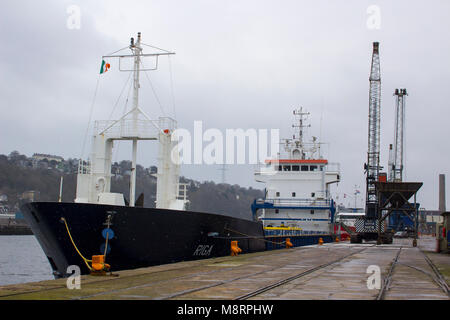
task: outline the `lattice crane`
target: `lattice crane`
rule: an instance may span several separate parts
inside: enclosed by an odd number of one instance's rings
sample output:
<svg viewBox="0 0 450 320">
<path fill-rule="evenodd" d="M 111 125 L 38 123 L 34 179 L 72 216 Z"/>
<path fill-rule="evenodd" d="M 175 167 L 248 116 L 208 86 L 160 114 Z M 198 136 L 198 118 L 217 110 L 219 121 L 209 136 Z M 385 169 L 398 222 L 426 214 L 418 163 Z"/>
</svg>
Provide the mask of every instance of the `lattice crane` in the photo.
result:
<svg viewBox="0 0 450 320">
<path fill-rule="evenodd" d="M 381 225 L 379 219 L 379 209 L 378 211 L 379 202 L 376 185 L 380 178 L 380 171 L 383 167 L 380 167 L 380 127 L 381 95 L 381 76 L 380 67 L 379 46 L 379 42 L 373 42 L 373 48 L 371 68 L 369 80 L 370 84 L 369 95 L 368 137 L 368 144 L 367 161 L 364 166 L 366 177 L 366 208 L 364 217 L 357 218 L 355 222 L 356 232 L 351 235 L 351 243 L 360 243 L 364 240 L 379 240 L 379 228 Z"/>
<path fill-rule="evenodd" d="M 378 201 L 376 192 L 375 183 L 378 179 L 380 171 L 380 121 L 381 99 L 381 76 L 380 67 L 379 46 L 379 42 L 373 42 L 373 49 L 371 69 L 369 80 L 370 82 L 369 101 L 368 144 L 367 164 L 365 164 L 366 176 L 366 217 L 370 219 L 377 219 L 377 205 Z"/>
</svg>

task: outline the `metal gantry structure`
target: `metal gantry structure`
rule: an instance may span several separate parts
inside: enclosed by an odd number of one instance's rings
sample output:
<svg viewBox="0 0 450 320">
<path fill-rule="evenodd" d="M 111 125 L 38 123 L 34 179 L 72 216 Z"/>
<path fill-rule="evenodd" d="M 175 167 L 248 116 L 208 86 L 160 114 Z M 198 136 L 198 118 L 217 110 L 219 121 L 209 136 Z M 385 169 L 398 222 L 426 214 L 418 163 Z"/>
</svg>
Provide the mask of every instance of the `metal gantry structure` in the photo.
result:
<svg viewBox="0 0 450 320">
<path fill-rule="evenodd" d="M 404 167 L 405 121 L 405 100 L 407 93 L 406 89 L 396 89 L 394 93 L 395 99 L 395 117 L 394 140 L 394 144 L 390 146 L 389 161 L 388 165 L 389 171 L 389 176 L 388 180 L 392 185 L 403 182 L 404 178 Z M 415 202 L 414 206 L 405 206 L 392 211 L 388 220 L 388 228 L 393 231 L 411 231 L 416 229 L 415 225 L 417 221 L 416 213 L 414 209 L 417 204 Z M 390 207 L 387 212 L 392 209 Z M 403 196 L 406 194 L 404 191 Z"/>
<path fill-rule="evenodd" d="M 418 228 L 418 211 L 419 205 L 416 200 L 416 194 L 423 184 L 422 182 L 404 182 L 404 156 L 405 134 L 405 101 L 407 94 L 407 89 L 396 89 L 393 95 L 396 97 L 395 112 L 394 145 L 390 144 L 389 153 L 388 171 L 389 177 L 387 182 L 379 181 L 375 183 L 378 200 L 378 244 L 385 243 L 390 240 L 388 234 L 398 231 L 407 231 L 409 236 L 414 237 L 413 246 L 417 246 Z M 388 232 L 385 234 L 381 227 L 386 221 Z"/>
</svg>

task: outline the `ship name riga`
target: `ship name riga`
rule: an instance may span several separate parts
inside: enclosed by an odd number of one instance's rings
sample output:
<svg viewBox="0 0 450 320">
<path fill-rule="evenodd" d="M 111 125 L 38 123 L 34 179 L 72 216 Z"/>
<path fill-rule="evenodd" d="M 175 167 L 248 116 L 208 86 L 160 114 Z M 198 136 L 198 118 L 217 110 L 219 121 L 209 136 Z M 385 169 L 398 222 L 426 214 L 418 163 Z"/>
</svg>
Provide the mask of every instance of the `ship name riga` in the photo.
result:
<svg viewBox="0 0 450 320">
<path fill-rule="evenodd" d="M 215 245 L 199 245 L 193 254 L 193 256 L 209 256 L 211 253 L 214 246 Z"/>
</svg>

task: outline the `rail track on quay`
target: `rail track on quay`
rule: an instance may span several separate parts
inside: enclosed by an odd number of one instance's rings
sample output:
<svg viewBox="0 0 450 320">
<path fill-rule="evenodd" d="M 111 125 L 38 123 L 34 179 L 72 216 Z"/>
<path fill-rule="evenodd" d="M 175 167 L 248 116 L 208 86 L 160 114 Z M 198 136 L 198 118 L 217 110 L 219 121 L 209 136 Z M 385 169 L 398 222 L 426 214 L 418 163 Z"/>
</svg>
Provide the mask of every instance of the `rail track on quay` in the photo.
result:
<svg viewBox="0 0 450 320">
<path fill-rule="evenodd" d="M 305 276 L 313 273 L 317 271 L 341 262 L 345 259 L 349 257 L 367 250 L 367 247 L 352 253 L 346 255 L 334 261 L 320 265 L 290 277 L 288 277 L 275 283 L 258 289 L 250 293 L 235 298 L 235 300 L 245 300 L 254 297 L 258 296 L 260 294 L 281 286 Z"/>
<path fill-rule="evenodd" d="M 427 276 L 425 279 L 422 279 L 423 283 L 427 282 L 430 284 L 434 283 L 438 288 L 450 298 L 450 294 L 449 287 L 445 279 L 437 267 L 433 262 L 427 255 L 425 251 L 420 248 L 417 248 L 426 263 L 426 265 L 421 265 L 416 261 L 415 265 L 412 265 L 411 261 L 402 262 L 400 259 L 403 247 L 401 246 L 391 264 L 389 271 L 387 275 L 382 282 L 382 286 L 375 300 L 385 300 L 390 297 L 390 290 L 394 280 L 396 282 L 395 269 L 399 266 L 408 268 L 419 272 Z M 398 279 L 398 285 L 405 285 L 405 278 L 401 279 Z M 427 265 L 431 270 L 431 272 L 426 270 Z"/>
<path fill-rule="evenodd" d="M 426 270 L 425 265 L 419 267 L 412 265 L 409 261 L 404 262 L 400 261 L 401 254 L 407 250 L 415 250 L 412 248 L 405 247 L 400 244 L 387 272 L 381 280 L 381 287 L 374 299 L 377 300 L 384 300 L 387 298 L 391 298 L 389 293 L 395 277 L 397 285 L 404 285 L 401 279 L 396 279 L 395 272 L 397 266 L 407 267 L 420 272 L 428 276 L 428 287 L 433 283 L 439 287 L 449 298 L 450 296 L 449 287 L 445 279 L 438 268 L 422 249 L 417 248 L 421 255 L 428 265 L 432 272 Z M 277 282 L 258 289 L 254 291 L 238 297 L 234 300 L 244 300 L 252 298 L 256 298 L 263 293 L 267 292 L 283 285 L 330 266 L 336 265 L 344 261 L 345 259 L 371 248 L 376 247 L 373 245 L 349 254 L 343 257 L 331 262 L 323 264 Z M 421 261 L 416 261 L 419 266 Z M 414 282 L 411 280 L 410 284 Z M 393 249 L 396 247 L 390 247 Z M 390 249 L 389 247 L 385 248 Z"/>
<path fill-rule="evenodd" d="M 332 261 L 312 267 L 307 270 L 280 280 L 266 286 L 261 287 L 251 292 L 233 298 L 233 300 L 246 300 L 250 298 L 256 297 L 262 293 L 266 292 L 313 273 L 333 265 L 335 265 L 352 256 L 362 252 L 368 249 L 370 247 L 365 247 L 365 248 L 352 252 Z M 176 292 L 162 298 L 163 299 L 171 299 L 184 296 L 184 295 L 219 286 L 243 279 L 258 275 L 263 275 L 264 273 L 268 273 L 280 268 L 280 266 L 275 267 L 270 269 L 241 276 L 216 283 L 199 287 L 184 291 Z M 373 247 L 374 245 L 369 246 Z"/>
<path fill-rule="evenodd" d="M 237 276 L 222 280 L 218 279 L 214 280 L 210 283 L 177 291 L 173 291 L 167 294 L 159 294 L 151 299 L 158 300 L 181 299 L 191 294 L 200 292 L 204 290 L 231 284 L 235 282 L 257 276 L 263 276 L 280 269 L 289 265 L 290 263 L 283 265 L 276 265 L 263 270 L 250 273 L 241 274 Z M 227 272 L 235 271 L 240 268 L 242 269 L 242 265 L 204 272 L 198 272 L 169 279 L 146 283 L 135 286 L 121 288 L 116 290 L 111 290 L 84 296 L 80 296 L 74 299 L 87 299 L 98 298 L 102 296 L 117 295 L 127 291 L 144 290 L 154 286 L 173 283 L 175 281 L 187 281 L 204 276 L 211 276 L 218 273 L 223 274 Z M 277 287 L 318 271 L 330 266 L 335 265 L 350 257 L 366 250 L 375 245 L 370 245 L 358 250 L 343 255 L 331 261 L 318 265 L 314 265 L 299 273 L 284 278 L 268 285 L 260 287 L 252 292 L 230 298 L 233 300 L 245 300 Z M 288 251 L 271 251 L 271 257 L 289 255 L 294 252 Z M 308 247 L 299 247 L 295 249 L 300 253 Z M 121 295 L 125 298 L 130 297 L 139 297 L 139 295 Z M 326 248 L 322 246 L 322 251 Z M 354 248 L 348 248 L 350 251 Z"/>
</svg>

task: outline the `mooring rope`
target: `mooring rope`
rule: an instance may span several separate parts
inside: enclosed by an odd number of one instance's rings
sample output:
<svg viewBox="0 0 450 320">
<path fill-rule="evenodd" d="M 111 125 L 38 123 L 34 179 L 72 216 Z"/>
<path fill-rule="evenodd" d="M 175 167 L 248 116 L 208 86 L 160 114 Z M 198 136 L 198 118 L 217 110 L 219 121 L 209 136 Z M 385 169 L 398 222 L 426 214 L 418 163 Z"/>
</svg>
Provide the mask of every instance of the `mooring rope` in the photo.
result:
<svg viewBox="0 0 450 320">
<path fill-rule="evenodd" d="M 75 249 L 80 256 L 82 258 L 86 265 L 89 269 L 89 270 L 93 271 L 93 270 L 89 264 L 88 262 L 92 262 L 92 260 L 86 259 L 81 253 L 77 247 L 71 235 L 66 219 L 63 216 L 61 219 L 64 223 L 66 227 L 67 232 L 72 243 Z"/>
<path fill-rule="evenodd" d="M 95 271 L 89 264 L 90 261 L 92 264 L 92 260 L 90 260 L 84 257 L 79 250 L 76 245 L 73 239 L 69 229 L 68 224 L 65 218 L 63 216 L 60 220 L 64 222 L 67 232 L 72 243 L 76 251 L 82 259 L 90 271 Z M 106 261 L 106 257 L 108 245 L 109 233 L 108 231 L 106 234 L 105 248 L 104 253 L 103 267 L 105 267 Z"/>
</svg>

